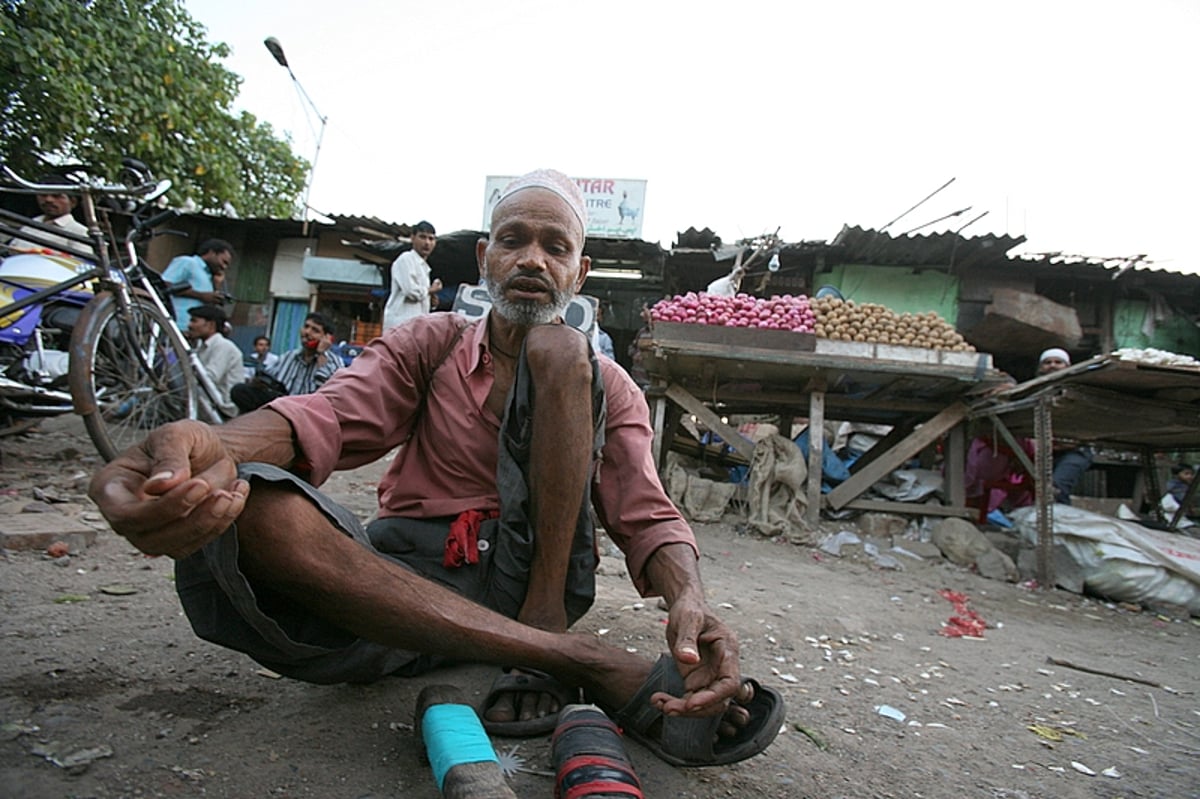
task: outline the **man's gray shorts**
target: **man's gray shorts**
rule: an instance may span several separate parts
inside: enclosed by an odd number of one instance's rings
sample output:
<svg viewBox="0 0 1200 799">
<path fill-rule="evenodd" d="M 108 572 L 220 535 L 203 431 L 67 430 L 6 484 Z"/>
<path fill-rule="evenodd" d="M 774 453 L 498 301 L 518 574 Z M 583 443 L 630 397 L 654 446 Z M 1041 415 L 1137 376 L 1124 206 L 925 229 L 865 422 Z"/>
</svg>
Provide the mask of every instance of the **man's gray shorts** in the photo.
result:
<svg viewBox="0 0 1200 799">
<path fill-rule="evenodd" d="M 286 676 L 316 683 L 367 682 L 388 674 L 414 676 L 444 662 L 443 658 L 385 646 L 362 638 L 308 611 L 294 600 L 264 586 L 252 584 L 238 565 L 238 538 L 235 526 L 197 553 L 176 563 L 176 583 L 181 602 L 197 636 L 245 653 L 263 665 Z M 529 461 L 535 393 L 522 349 L 517 375 L 501 428 L 497 476 L 501 506 L 500 518 L 484 522 L 479 531 L 481 563 L 449 570 L 442 566 L 445 539 L 452 518 L 421 520 L 394 518 L 378 519 L 365 528 L 354 515 L 290 472 L 264 464 L 244 464 L 238 472 L 245 480 L 282 482 L 307 496 L 339 530 L 367 548 L 504 615 L 515 618 L 523 601 L 533 552 L 533 534 L 524 510 L 529 506 Z M 594 598 L 595 556 L 588 483 L 578 516 L 564 599 L 570 624 L 583 615 Z M 593 354 L 594 453 L 602 447 L 605 413 L 603 382 Z"/>
</svg>

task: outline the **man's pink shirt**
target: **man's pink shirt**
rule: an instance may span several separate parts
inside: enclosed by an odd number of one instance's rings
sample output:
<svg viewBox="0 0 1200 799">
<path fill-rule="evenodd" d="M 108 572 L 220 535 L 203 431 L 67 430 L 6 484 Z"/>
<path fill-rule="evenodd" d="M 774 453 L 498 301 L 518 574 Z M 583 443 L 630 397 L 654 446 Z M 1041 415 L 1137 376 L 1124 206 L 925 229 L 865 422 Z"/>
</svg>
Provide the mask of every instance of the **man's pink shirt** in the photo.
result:
<svg viewBox="0 0 1200 799">
<path fill-rule="evenodd" d="M 375 461 L 400 446 L 378 487 L 380 517 L 398 516 L 418 518 L 453 516 L 467 510 L 499 510 L 496 480 L 500 420 L 484 406 L 494 381 L 486 318 L 469 326 L 434 378 L 435 392 L 418 415 L 422 364 L 429 369 L 442 354 L 454 321 L 447 313 L 436 313 L 390 329 L 313 394 L 279 398 L 268 406 L 288 419 L 311 470 L 310 481 L 319 486 L 335 470 L 352 468 Z M 641 391 L 618 364 L 598 355 L 606 392 L 607 416 L 604 447 L 593 474 L 592 499 L 606 532 L 623 551 L 636 587 L 645 594 L 654 590 L 642 574 L 646 561 L 659 546 L 683 542 L 696 551 L 695 536 L 663 490 L 652 458 L 649 413 Z"/>
</svg>

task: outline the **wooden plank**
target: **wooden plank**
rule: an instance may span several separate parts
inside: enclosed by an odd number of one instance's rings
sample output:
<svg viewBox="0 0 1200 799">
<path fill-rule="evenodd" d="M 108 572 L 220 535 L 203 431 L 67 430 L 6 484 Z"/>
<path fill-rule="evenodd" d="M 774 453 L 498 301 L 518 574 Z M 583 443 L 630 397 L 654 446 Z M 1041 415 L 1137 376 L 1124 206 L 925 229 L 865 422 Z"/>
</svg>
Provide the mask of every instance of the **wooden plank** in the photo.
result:
<svg viewBox="0 0 1200 799">
<path fill-rule="evenodd" d="M 1035 495 L 1037 528 L 1036 557 L 1037 577 L 1041 590 L 1052 590 L 1055 586 L 1055 571 L 1052 554 L 1053 540 L 1053 514 L 1054 488 L 1052 480 L 1053 456 L 1053 431 L 1051 401 L 1044 397 L 1035 408 Z"/>
<path fill-rule="evenodd" d="M 708 428 L 716 433 L 731 447 L 748 459 L 752 458 L 755 444 L 742 436 L 736 429 L 721 421 L 719 416 L 681 387 L 672 383 L 666 390 L 666 396 L 685 410 L 705 423 Z"/>
<path fill-rule="evenodd" d="M 907 420 L 903 423 L 894 425 L 887 435 L 878 441 L 850 466 L 850 473 L 855 474 L 866 468 L 878 458 L 888 452 L 900 441 L 910 434 L 915 426 L 913 420 Z"/>
<path fill-rule="evenodd" d="M 965 425 L 961 423 L 953 428 L 948 435 L 945 456 L 945 497 L 950 506 L 965 507 L 965 468 L 966 446 Z"/>
<path fill-rule="evenodd" d="M 848 502 L 858 497 L 881 478 L 901 465 L 964 419 L 968 409 L 964 403 L 956 401 L 868 465 L 832 491 L 827 497 L 829 506 L 839 510 Z"/>
<path fill-rule="evenodd" d="M 782 406 L 804 406 L 813 390 L 812 385 L 823 385 L 824 380 L 813 378 L 798 392 L 738 390 L 737 384 L 718 385 L 717 394 L 722 402 L 757 407 Z M 888 398 L 880 400 L 866 400 L 859 398 L 850 398 L 826 393 L 826 407 L 828 411 L 835 408 L 853 411 L 890 411 L 933 415 L 945 407 L 945 400 L 922 400 L 907 398 Z M 689 387 L 689 381 L 679 381 L 680 386 Z"/>
<path fill-rule="evenodd" d="M 804 518 L 814 529 L 820 524 L 821 490 L 823 471 L 824 427 L 824 391 L 816 390 L 810 394 L 809 413 L 809 449 L 807 483 L 807 505 Z"/>
<path fill-rule="evenodd" d="M 1037 474 L 1036 468 L 1021 445 L 1005 424 L 996 415 L 989 415 L 989 418 L 1005 440 L 1013 454 L 1017 459 L 1028 475 L 1032 476 Z"/>
<path fill-rule="evenodd" d="M 975 509 L 959 506 L 951 506 L 931 505 L 867 499 L 857 499 L 846 503 L 844 507 L 850 509 L 876 512 L 893 513 L 904 515 L 915 515 L 972 518 L 979 512 Z"/>
<path fill-rule="evenodd" d="M 655 342 L 670 342 L 688 345 L 699 343 L 720 345 L 737 349 L 754 348 L 763 348 L 810 352 L 814 350 L 816 337 L 811 333 L 803 333 L 786 330 L 774 330 L 758 328 L 741 328 L 718 325 L 707 325 L 680 323 L 656 322 L 651 328 L 652 338 Z"/>
<path fill-rule="evenodd" d="M 644 352 L 647 372 L 652 376 L 674 379 L 697 374 L 701 366 L 708 363 L 716 364 L 719 374 L 736 374 L 747 379 L 757 379 L 773 367 L 787 367 L 792 385 L 810 373 L 837 375 L 845 373 L 884 379 L 899 376 L 915 379 L 929 378 L 939 382 L 948 379 L 974 384 L 986 378 L 996 379 L 998 373 L 986 367 L 984 376 L 979 376 L 977 367 L 940 362 L 902 361 L 785 349 L 753 347 L 735 349 L 726 345 L 702 342 L 686 342 L 651 340 Z"/>
<path fill-rule="evenodd" d="M 666 415 L 665 411 L 666 401 L 665 397 L 648 395 L 646 399 L 649 403 L 653 428 L 652 453 L 656 469 L 661 473 L 665 465 L 665 459 L 667 447 L 666 443 L 669 439 L 664 428 Z"/>
</svg>

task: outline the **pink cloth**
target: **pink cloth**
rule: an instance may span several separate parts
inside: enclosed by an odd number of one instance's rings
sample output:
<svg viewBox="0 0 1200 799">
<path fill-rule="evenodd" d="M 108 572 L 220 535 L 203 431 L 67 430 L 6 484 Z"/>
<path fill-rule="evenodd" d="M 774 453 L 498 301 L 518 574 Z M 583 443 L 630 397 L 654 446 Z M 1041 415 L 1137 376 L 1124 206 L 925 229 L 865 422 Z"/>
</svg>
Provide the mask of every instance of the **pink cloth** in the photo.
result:
<svg viewBox="0 0 1200 799">
<path fill-rule="evenodd" d="M 484 407 L 494 379 L 485 319 L 470 325 L 435 378 L 435 391 L 413 429 L 413 417 L 419 405 L 420 362 L 430 366 L 443 354 L 437 342 L 449 341 L 448 328 L 455 323 L 450 314 L 437 312 L 388 330 L 314 393 L 277 399 L 267 406 L 289 419 L 311 470 L 310 482 L 319 486 L 335 470 L 353 468 L 377 460 L 413 436 L 397 453 L 378 487 L 380 517 L 399 516 L 418 518 L 456 516 L 466 510 L 491 511 L 499 509 L 496 479 L 500 420 Z M 686 543 L 698 552 L 691 529 L 664 492 L 651 456 L 652 431 L 643 394 L 620 366 L 607 359 L 599 359 L 607 403 L 606 441 L 596 468 L 592 490 L 594 507 L 607 533 L 623 551 L 636 587 L 644 594 L 655 591 L 642 572 L 653 551 L 668 543 Z"/>
<path fill-rule="evenodd" d="M 967 453 L 964 477 L 968 505 L 981 506 L 986 495 L 985 515 L 998 508 L 1008 500 L 1008 509 L 1014 509 L 1032 504 L 1034 500 L 1034 484 L 1008 446 L 1002 442 L 994 446 L 991 439 L 980 436 L 973 439 Z M 1035 455 L 1035 448 L 1033 439 L 1019 439 L 1022 448 L 1032 461 Z"/>
</svg>

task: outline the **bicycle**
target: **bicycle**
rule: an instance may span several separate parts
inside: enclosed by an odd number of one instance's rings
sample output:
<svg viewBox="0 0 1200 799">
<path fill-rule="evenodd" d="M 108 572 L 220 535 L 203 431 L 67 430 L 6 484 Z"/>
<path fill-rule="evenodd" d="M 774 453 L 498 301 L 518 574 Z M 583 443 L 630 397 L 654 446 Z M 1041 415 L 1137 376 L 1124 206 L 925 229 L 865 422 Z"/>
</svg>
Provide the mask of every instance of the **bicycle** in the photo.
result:
<svg viewBox="0 0 1200 799">
<path fill-rule="evenodd" d="M 217 410 L 218 391 L 176 323 L 157 274 L 141 264 L 136 245 L 178 214 L 173 210 L 159 210 L 155 203 L 170 187 L 170 181 L 155 181 L 148 167 L 134 159 L 125 159 L 120 183 L 109 184 L 69 172 L 70 185 L 36 183 L 23 178 L 0 163 L 0 190 L 29 194 L 66 193 L 77 196 L 88 231 L 87 237 L 42 225 L 25 216 L 0 209 L 0 235 L 15 236 L 79 260 L 75 275 L 38 289 L 9 277 L 0 277 L 0 284 L 14 299 L 0 308 L 0 329 L 12 324 L 20 312 L 91 285 L 94 291 L 72 326 L 68 353 L 67 394 L 45 373 L 27 368 L 28 358 L 9 365 L 0 387 L 3 409 L 16 415 L 46 415 L 71 410 L 80 415 L 91 440 L 106 461 L 141 439 L 151 428 L 186 417 L 220 424 L 222 420 Z M 119 247 L 107 205 L 102 201 L 130 202 L 132 209 L 129 229 Z M 45 341 L 63 337 L 63 330 L 40 325 L 25 351 L 40 354 L 38 365 L 47 363 Z M 9 375 L 13 371 L 21 372 L 21 380 Z"/>
</svg>

